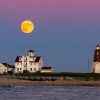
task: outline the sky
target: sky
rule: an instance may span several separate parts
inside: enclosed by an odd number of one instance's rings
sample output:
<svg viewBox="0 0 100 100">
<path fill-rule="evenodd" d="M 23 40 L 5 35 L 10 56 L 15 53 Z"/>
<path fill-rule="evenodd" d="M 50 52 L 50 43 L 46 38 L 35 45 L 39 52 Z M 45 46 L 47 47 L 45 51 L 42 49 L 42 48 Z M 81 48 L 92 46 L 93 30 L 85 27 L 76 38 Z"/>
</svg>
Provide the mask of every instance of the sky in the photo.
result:
<svg viewBox="0 0 100 100">
<path fill-rule="evenodd" d="M 88 60 L 89 62 L 89 71 L 92 71 L 92 64 L 95 46 L 98 44 L 100 45 L 100 0 L 0 0 L 0 62 L 6 62 L 10 64 L 14 64 L 14 61 L 16 57 L 17 56 L 26 54 L 28 50 L 32 49 L 35 51 L 37 55 L 42 56 L 42 57 L 44 61 L 44 66 L 52 66 L 54 69 L 54 71 L 73 72 L 88 72 Z M 25 20 L 30 20 L 35 23 L 35 28 L 34 30 L 31 34 L 27 35 L 21 32 L 20 27 L 21 22 Z"/>
</svg>

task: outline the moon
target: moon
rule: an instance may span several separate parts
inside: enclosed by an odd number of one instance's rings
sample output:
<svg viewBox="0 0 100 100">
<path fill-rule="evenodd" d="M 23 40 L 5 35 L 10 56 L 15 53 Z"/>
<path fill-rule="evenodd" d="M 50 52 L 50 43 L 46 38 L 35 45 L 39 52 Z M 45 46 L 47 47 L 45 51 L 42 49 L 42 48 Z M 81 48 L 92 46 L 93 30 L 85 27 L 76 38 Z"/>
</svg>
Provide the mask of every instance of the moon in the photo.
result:
<svg viewBox="0 0 100 100">
<path fill-rule="evenodd" d="M 24 33 L 29 34 L 27 33 L 32 33 L 34 29 L 35 26 L 33 22 L 29 20 L 26 20 L 22 22 L 21 25 L 21 31 Z"/>
</svg>

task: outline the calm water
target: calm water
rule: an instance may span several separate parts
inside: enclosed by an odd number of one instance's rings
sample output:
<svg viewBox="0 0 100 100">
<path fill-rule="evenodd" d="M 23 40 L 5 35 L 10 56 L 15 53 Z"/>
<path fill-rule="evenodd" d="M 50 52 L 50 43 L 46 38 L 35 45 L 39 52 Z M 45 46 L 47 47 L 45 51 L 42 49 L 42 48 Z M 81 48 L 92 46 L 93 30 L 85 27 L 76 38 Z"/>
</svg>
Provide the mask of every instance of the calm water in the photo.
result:
<svg viewBox="0 0 100 100">
<path fill-rule="evenodd" d="M 0 100 L 100 100 L 100 87 L 68 87 L 62 86 L 58 87 L 52 86 L 46 87 L 47 86 L 43 87 L 35 87 L 27 88 L 29 87 L 25 88 L 24 87 L 8 88 L 0 88 Z"/>
</svg>

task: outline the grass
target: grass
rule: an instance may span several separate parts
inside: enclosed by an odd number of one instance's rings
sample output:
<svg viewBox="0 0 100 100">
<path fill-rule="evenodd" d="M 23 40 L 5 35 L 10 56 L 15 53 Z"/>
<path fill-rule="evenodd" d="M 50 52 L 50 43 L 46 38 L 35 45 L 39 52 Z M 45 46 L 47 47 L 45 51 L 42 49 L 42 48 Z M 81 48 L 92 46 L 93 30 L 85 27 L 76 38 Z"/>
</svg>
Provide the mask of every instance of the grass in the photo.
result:
<svg viewBox="0 0 100 100">
<path fill-rule="evenodd" d="M 100 74 L 90 73 L 76 73 L 66 72 L 62 72 L 48 73 L 42 73 L 39 72 L 35 73 L 23 73 L 13 74 L 16 76 L 22 76 L 35 77 L 70 77 L 77 80 L 100 80 Z"/>
</svg>

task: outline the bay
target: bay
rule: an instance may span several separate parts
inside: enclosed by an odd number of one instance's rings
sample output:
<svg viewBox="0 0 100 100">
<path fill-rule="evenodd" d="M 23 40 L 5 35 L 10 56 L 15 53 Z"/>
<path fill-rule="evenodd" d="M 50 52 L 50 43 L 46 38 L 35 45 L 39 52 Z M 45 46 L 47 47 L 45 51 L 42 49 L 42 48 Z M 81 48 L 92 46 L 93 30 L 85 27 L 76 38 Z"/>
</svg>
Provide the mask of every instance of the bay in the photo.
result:
<svg viewBox="0 0 100 100">
<path fill-rule="evenodd" d="M 23 87 L 7 88 L 0 88 L 0 100 L 100 100 L 100 87 L 96 87 L 80 86 L 42 86 L 38 87 L 40 86 L 37 86 L 33 87 Z"/>
</svg>

